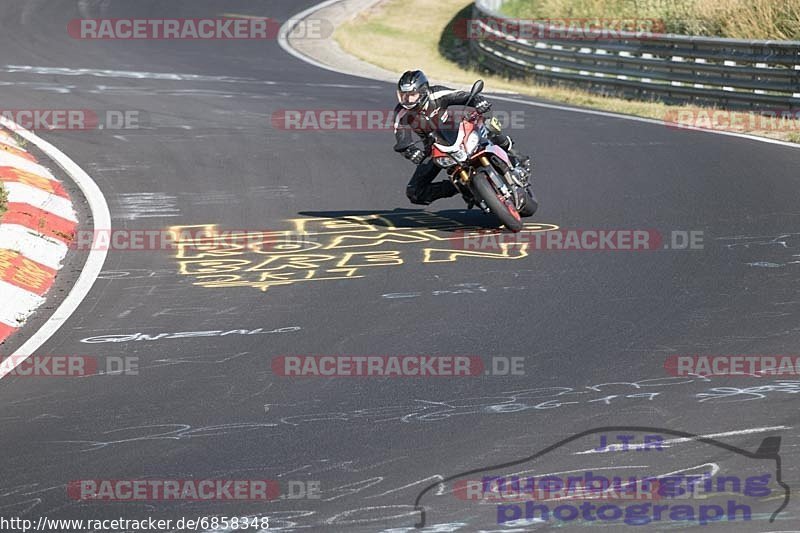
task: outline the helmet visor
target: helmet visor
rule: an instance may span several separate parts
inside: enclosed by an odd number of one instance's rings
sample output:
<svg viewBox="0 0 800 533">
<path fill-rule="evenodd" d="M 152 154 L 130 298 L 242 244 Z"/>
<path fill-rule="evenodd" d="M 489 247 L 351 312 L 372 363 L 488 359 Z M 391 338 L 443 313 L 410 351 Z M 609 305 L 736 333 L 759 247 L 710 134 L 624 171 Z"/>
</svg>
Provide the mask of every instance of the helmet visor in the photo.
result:
<svg viewBox="0 0 800 533">
<path fill-rule="evenodd" d="M 422 93 L 418 90 L 414 90 L 406 91 L 397 91 L 398 100 L 401 105 L 406 108 L 410 109 L 414 107 L 421 101 L 422 97 Z"/>
</svg>

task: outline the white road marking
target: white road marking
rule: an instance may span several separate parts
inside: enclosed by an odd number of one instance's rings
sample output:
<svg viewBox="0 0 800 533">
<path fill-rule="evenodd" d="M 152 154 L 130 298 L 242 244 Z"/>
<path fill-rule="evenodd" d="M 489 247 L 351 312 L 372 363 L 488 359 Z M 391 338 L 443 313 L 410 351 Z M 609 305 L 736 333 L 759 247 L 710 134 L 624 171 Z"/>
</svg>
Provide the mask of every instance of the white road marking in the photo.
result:
<svg viewBox="0 0 800 533">
<path fill-rule="evenodd" d="M 340 2 L 344 0 L 326 0 L 318 4 L 313 6 L 294 15 L 286 22 L 281 26 L 278 36 L 278 42 L 282 49 L 291 55 L 303 61 L 319 68 L 339 73 L 377 81 L 386 81 L 366 76 L 349 73 L 328 65 L 323 64 L 301 53 L 293 48 L 288 41 L 288 36 L 301 21 L 315 12 Z"/>
<path fill-rule="evenodd" d="M 522 104 L 549 109 L 595 115 L 610 118 L 622 119 L 668 127 L 665 121 L 661 120 L 632 116 L 597 110 L 576 108 L 565 106 L 529 101 L 516 98 L 494 95 L 492 95 L 492 99 Z M 773 144 L 797 149 L 800 148 L 800 144 L 784 141 L 740 133 L 705 129 L 696 127 L 684 126 L 677 127 L 672 125 L 672 129 L 679 129 L 734 137 L 746 139 L 769 144 Z"/>
<path fill-rule="evenodd" d="M 120 208 L 115 211 L 114 219 L 135 220 L 142 218 L 155 218 L 180 216 L 181 213 L 177 201 L 177 197 L 169 194 L 158 192 L 140 192 L 136 193 L 119 194 L 117 198 Z"/>
<path fill-rule="evenodd" d="M 122 70 L 54 67 L 44 67 L 25 65 L 6 65 L 2 70 L 7 73 L 23 73 L 51 75 L 80 76 L 88 76 L 108 78 L 122 78 L 145 79 L 176 81 L 199 81 L 222 82 L 231 82 L 244 81 L 240 78 L 235 78 L 224 76 L 209 76 L 179 73 L 126 71 Z"/>
</svg>

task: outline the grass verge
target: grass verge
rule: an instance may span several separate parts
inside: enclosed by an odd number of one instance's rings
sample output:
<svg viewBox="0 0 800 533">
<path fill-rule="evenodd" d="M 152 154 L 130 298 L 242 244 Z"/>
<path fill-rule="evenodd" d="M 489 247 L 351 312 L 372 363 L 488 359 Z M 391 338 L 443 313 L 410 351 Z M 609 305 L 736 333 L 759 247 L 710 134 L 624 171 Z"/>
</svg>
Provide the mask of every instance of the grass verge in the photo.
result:
<svg viewBox="0 0 800 533">
<path fill-rule="evenodd" d="M 7 208 L 7 200 L 8 202 L 7 192 L 3 186 L 2 182 L 0 182 L 0 217 L 6 212 Z M 27 141 L 15 133 L 13 131 L 10 135 L 16 142 L 19 147 L 23 148 L 27 145 Z M 5 131 L 0 129 L 0 133 Z"/>
<path fill-rule="evenodd" d="M 503 13 L 512 17 L 527 18 L 596 18 L 608 20 L 619 19 L 654 19 L 662 21 L 667 32 L 680 34 L 751 39 L 800 40 L 800 0 L 509 0 L 502 5 Z"/>
<path fill-rule="evenodd" d="M 4 214 L 7 208 L 7 192 L 0 182 L 0 217 Z"/>
<path fill-rule="evenodd" d="M 706 123 L 699 119 L 711 112 L 710 108 L 691 105 L 669 105 L 658 102 L 635 101 L 592 94 L 581 90 L 537 84 L 529 80 L 510 79 L 479 72 L 471 67 L 465 42 L 458 38 L 453 30 L 454 23 L 459 17 L 470 16 L 472 3 L 464 0 L 439 0 L 434 3 L 427 0 L 386 0 L 336 29 L 335 38 L 343 50 L 367 62 L 398 73 L 414 68 L 423 69 L 432 80 L 447 80 L 468 87 L 479 77 L 486 81 L 487 91 L 508 91 L 555 102 L 659 120 L 677 116 L 691 117 L 684 123 L 702 126 Z M 721 124 L 712 126 L 716 129 L 745 133 L 800 143 L 800 121 L 788 121 L 776 128 L 773 123 L 747 120 L 745 116 L 735 127 L 726 127 Z M 414 17 L 413 23 L 409 23 L 409 13 L 424 13 L 426 16 Z"/>
</svg>

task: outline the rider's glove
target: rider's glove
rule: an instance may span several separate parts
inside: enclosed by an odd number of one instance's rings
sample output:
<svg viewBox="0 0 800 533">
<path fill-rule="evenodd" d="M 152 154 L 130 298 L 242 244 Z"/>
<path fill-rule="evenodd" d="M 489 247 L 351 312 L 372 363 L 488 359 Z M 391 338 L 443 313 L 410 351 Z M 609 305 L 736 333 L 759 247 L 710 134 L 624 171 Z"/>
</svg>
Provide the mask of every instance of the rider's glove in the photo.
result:
<svg viewBox="0 0 800 533">
<path fill-rule="evenodd" d="M 490 102 L 483 98 L 477 98 L 474 107 L 479 114 L 485 114 L 490 111 L 492 106 Z"/>
<path fill-rule="evenodd" d="M 415 146 L 412 146 L 404 151 L 404 156 L 409 160 L 415 164 L 419 165 L 425 158 L 425 153 Z"/>
</svg>

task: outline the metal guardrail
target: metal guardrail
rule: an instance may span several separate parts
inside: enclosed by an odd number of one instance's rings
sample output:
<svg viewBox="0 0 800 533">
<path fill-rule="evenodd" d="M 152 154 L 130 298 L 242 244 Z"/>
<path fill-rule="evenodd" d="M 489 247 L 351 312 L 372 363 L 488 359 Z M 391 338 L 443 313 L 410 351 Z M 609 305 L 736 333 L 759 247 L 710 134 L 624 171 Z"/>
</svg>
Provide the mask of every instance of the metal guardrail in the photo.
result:
<svg viewBox="0 0 800 533">
<path fill-rule="evenodd" d="M 646 35 L 627 32 L 600 32 L 585 34 L 581 38 L 555 37 L 561 29 L 530 22 L 534 29 L 532 39 L 524 31 L 504 32 L 497 28 L 515 28 L 515 20 L 498 13 L 503 0 L 476 0 L 471 23 L 480 37 L 469 36 L 471 52 L 481 66 L 511 77 L 529 77 L 537 81 L 575 85 L 597 92 L 641 99 L 656 99 L 671 102 L 690 101 L 722 107 L 767 107 L 787 109 L 800 109 L 800 41 L 774 41 L 744 40 L 659 34 Z"/>
</svg>

